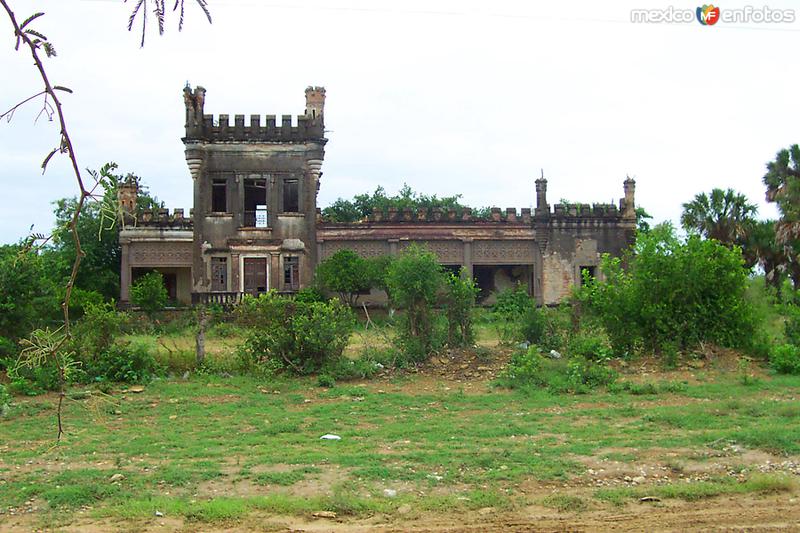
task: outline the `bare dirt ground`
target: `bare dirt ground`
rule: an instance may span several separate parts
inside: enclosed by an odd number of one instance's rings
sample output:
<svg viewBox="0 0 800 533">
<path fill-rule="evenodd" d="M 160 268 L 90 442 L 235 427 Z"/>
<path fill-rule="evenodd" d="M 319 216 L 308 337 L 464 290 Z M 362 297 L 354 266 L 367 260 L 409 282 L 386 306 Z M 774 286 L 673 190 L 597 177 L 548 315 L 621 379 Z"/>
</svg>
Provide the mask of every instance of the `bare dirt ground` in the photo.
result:
<svg viewBox="0 0 800 533">
<path fill-rule="evenodd" d="M 500 513 L 488 508 L 457 516 L 425 515 L 403 518 L 378 515 L 359 520 L 344 518 L 287 517 L 255 514 L 241 522 L 215 526 L 165 518 L 131 522 L 78 520 L 57 530 L 72 533 L 127 532 L 159 533 L 172 532 L 188 533 L 201 531 L 210 533 L 267 532 L 381 532 L 434 532 L 438 533 L 485 532 L 588 532 L 599 531 L 624 532 L 632 531 L 653 532 L 715 531 L 745 532 L 800 531 L 800 502 L 797 495 L 785 495 L 758 497 L 750 496 L 723 497 L 697 502 L 640 503 L 612 509 L 587 510 L 580 513 L 560 512 L 536 506 L 532 506 L 513 512 Z M 3 524 L 3 531 L 10 533 L 50 530 L 39 529 L 32 518 L 21 517 Z"/>
</svg>

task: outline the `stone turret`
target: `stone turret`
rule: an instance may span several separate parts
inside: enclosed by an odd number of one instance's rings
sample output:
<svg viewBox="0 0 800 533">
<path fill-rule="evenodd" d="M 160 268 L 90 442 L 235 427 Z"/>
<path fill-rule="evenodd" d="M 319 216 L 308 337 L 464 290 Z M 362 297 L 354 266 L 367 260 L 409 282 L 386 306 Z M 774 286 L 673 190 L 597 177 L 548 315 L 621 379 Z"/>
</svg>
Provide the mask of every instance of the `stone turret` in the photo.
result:
<svg viewBox="0 0 800 533">
<path fill-rule="evenodd" d="M 118 197 L 121 210 L 124 215 L 131 215 L 136 211 L 136 207 L 138 196 L 138 184 L 136 178 L 132 175 L 129 174 L 119 187 Z"/>
<path fill-rule="evenodd" d="M 194 90 L 187 84 L 184 90 L 184 99 L 186 110 L 186 121 L 185 125 L 187 137 L 193 137 L 201 134 L 204 120 L 204 102 L 206 90 L 202 86 L 197 86 Z"/>
<path fill-rule="evenodd" d="M 543 177 L 535 180 L 537 202 L 536 207 L 536 215 L 547 215 L 549 212 L 549 208 L 546 197 L 547 193 L 547 180 Z"/>
<path fill-rule="evenodd" d="M 306 109 L 305 114 L 313 120 L 318 119 L 323 120 L 326 92 L 324 87 L 314 86 L 310 86 L 305 89 L 306 103 Z"/>
<path fill-rule="evenodd" d="M 624 197 L 621 202 L 620 209 L 622 212 L 624 218 L 635 218 L 635 180 L 629 177 L 628 176 L 624 182 Z"/>
</svg>

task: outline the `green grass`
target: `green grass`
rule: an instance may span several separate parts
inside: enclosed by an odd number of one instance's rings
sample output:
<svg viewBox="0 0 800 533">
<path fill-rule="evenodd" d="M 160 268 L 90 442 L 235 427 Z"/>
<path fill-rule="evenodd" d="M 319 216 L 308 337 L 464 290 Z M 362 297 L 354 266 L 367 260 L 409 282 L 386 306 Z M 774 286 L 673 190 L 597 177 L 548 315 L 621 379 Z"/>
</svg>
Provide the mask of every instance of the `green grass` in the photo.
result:
<svg viewBox="0 0 800 533">
<path fill-rule="evenodd" d="M 359 516 L 379 512 L 392 513 L 406 502 L 418 512 L 454 512 L 459 509 L 506 508 L 532 503 L 516 489 L 523 483 L 557 484 L 586 476 L 586 459 L 617 461 L 634 465 L 645 460 L 683 466 L 712 451 L 731 463 L 742 464 L 742 458 L 726 450 L 731 444 L 781 455 L 800 454 L 800 376 L 767 376 L 756 384 L 742 385 L 734 372 L 727 375 L 708 370 L 702 382 L 656 380 L 640 389 L 598 390 L 579 396 L 535 390 L 511 391 L 490 386 L 469 389 L 452 383 L 423 383 L 410 373 L 379 381 L 319 389 L 314 378 L 290 379 L 203 375 L 154 381 L 141 394 L 112 390 L 113 399 L 82 394 L 66 401 L 64 417 L 67 434 L 55 448 L 54 396 L 15 399 L 17 404 L 0 424 L 0 470 L 0 509 L 19 506 L 31 498 L 68 516 L 87 506 L 97 515 L 132 519 L 152 516 L 155 511 L 200 522 L 236 520 L 255 512 L 302 515 L 325 509 Z M 752 478 L 743 483 L 726 480 L 597 491 L 600 502 L 621 502 L 643 495 L 691 500 L 715 495 L 790 489 L 789 485 L 777 478 Z M 582 510 L 589 500 L 556 494 L 540 502 L 557 510 Z M 323 441 L 318 438 L 327 432 L 342 436 L 341 441 Z M 398 490 L 397 498 L 385 498 L 382 491 L 388 488 Z M 124 481 L 110 483 L 113 473 L 124 474 Z M 240 486 L 252 487 L 247 494 L 235 497 Z"/>
<path fill-rule="evenodd" d="M 597 490 L 594 497 L 599 500 L 618 505 L 647 496 L 652 496 L 664 499 L 679 499 L 687 501 L 694 501 L 724 495 L 753 493 L 764 494 L 784 492 L 789 492 L 796 489 L 797 481 L 785 475 L 755 475 L 743 481 L 738 481 L 733 478 L 721 478 L 707 481 L 683 482 L 647 487 L 629 487 Z"/>
</svg>

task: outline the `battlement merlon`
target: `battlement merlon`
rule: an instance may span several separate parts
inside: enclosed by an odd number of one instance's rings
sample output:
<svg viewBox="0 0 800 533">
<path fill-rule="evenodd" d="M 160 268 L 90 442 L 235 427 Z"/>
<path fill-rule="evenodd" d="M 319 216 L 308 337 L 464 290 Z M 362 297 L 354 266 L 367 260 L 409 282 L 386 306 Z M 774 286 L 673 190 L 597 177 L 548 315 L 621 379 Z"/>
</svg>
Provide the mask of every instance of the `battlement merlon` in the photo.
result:
<svg viewBox="0 0 800 533">
<path fill-rule="evenodd" d="M 241 114 L 234 115 L 234 124 L 230 125 L 230 115 L 226 114 L 212 115 L 204 113 L 205 89 L 199 86 L 194 89 L 187 85 L 184 89 L 184 98 L 186 109 L 185 140 L 190 141 L 225 142 L 302 142 L 309 141 L 324 142 L 324 111 L 325 91 L 324 87 L 307 87 L 306 92 L 306 105 L 305 114 L 294 117 L 290 115 L 281 115 L 279 124 L 275 115 L 266 115 L 262 125 L 262 115 L 250 114 L 248 124 L 245 123 L 245 115 Z"/>
</svg>

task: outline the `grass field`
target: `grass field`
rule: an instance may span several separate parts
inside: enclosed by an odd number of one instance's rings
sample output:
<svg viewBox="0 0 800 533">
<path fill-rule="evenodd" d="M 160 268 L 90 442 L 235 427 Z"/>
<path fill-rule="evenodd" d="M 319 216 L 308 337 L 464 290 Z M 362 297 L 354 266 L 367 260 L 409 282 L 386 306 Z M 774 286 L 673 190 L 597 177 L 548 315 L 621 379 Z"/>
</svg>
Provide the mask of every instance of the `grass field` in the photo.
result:
<svg viewBox="0 0 800 533">
<path fill-rule="evenodd" d="M 636 384 L 616 393 L 599 391 L 583 395 L 556 395 L 543 391 L 510 391 L 496 387 L 492 378 L 503 365 L 503 351 L 496 348 L 497 357 L 474 368 L 476 379 L 460 378 L 469 361 L 439 360 L 417 372 L 391 373 L 372 380 L 319 388 L 313 378 L 264 380 L 251 377 L 194 374 L 158 380 L 138 392 L 117 387 L 109 394 L 73 389 L 65 409 L 66 438 L 55 447 L 54 396 L 20 399 L 9 415 L 0 421 L 0 529 L 59 527 L 142 530 L 154 521 L 188 531 L 238 524 L 246 530 L 268 517 L 283 517 L 276 527 L 328 510 L 346 523 L 378 517 L 388 524 L 404 524 L 431 517 L 508 515 L 534 509 L 555 513 L 613 513 L 647 496 L 665 502 L 773 494 L 793 496 L 800 467 L 800 377 L 774 376 L 755 367 L 756 378 L 747 380 L 713 362 L 704 368 L 655 373 L 628 368 L 621 379 Z M 230 338 L 211 341 L 211 355 L 229 353 Z M 165 353 L 182 351 L 184 340 L 166 341 Z M 491 334 L 484 330 L 482 343 L 491 344 Z M 319 440 L 330 432 L 342 440 Z"/>
</svg>

